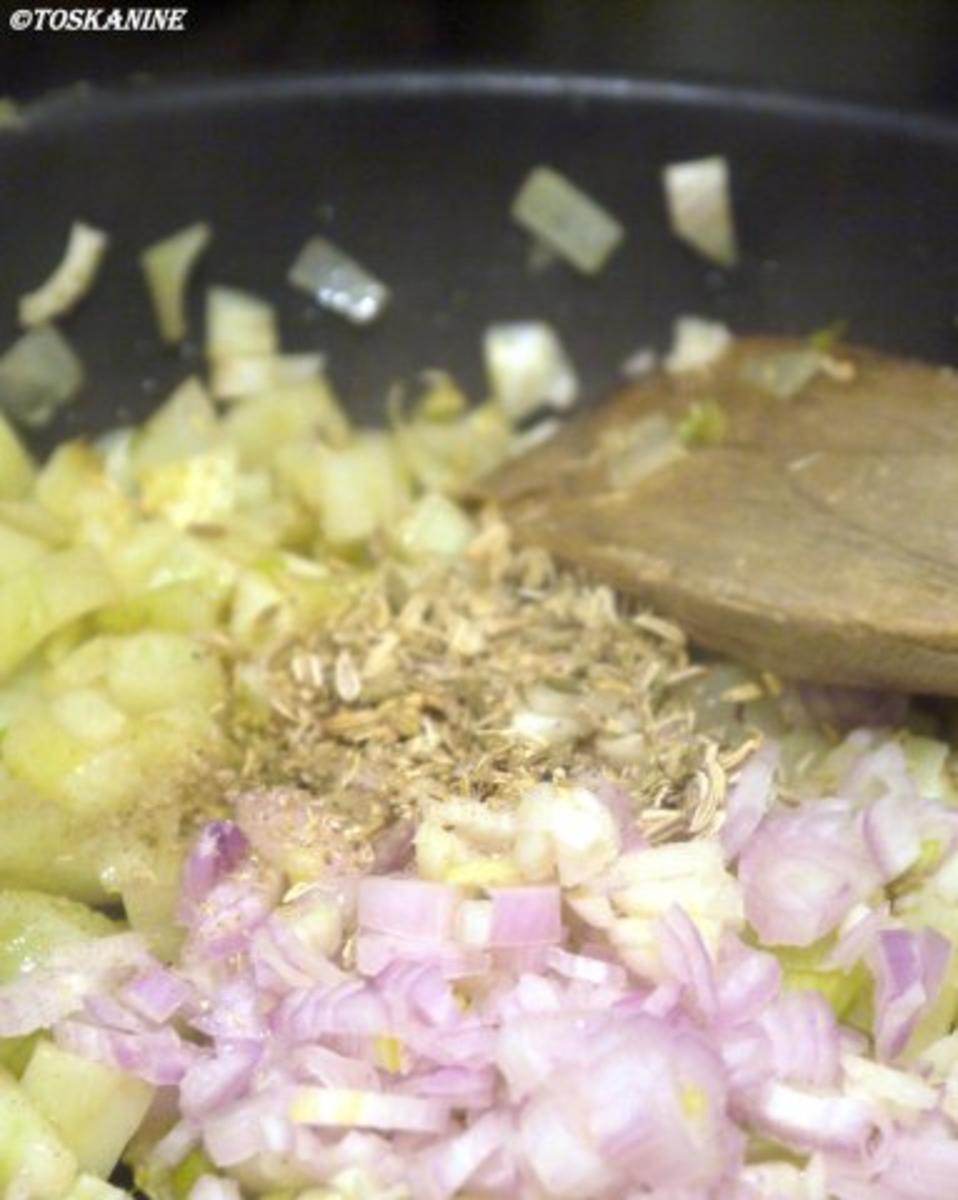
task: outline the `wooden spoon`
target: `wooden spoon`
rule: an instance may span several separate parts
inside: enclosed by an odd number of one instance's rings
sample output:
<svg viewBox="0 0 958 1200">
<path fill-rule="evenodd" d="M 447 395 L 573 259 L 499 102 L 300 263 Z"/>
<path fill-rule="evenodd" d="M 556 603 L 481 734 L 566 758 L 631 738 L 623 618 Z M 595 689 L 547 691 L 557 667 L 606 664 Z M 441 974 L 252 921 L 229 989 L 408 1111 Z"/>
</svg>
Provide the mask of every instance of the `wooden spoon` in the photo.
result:
<svg viewBox="0 0 958 1200">
<path fill-rule="evenodd" d="M 789 677 L 825 683 L 958 695 L 958 372 L 865 351 L 841 349 L 844 380 L 824 370 L 786 400 L 749 380 L 749 374 L 804 344 L 777 339 L 743 338 L 708 371 L 678 376 L 657 374 L 580 417 L 555 438 L 494 476 L 486 491 L 501 502 L 521 541 L 542 545 L 563 560 L 642 598 L 680 623 L 698 643 Z M 679 423 L 694 402 L 716 401 L 728 417 L 722 444 L 698 448 L 633 483 L 612 483 L 609 448 L 627 438 L 639 420 L 657 412 Z"/>
</svg>

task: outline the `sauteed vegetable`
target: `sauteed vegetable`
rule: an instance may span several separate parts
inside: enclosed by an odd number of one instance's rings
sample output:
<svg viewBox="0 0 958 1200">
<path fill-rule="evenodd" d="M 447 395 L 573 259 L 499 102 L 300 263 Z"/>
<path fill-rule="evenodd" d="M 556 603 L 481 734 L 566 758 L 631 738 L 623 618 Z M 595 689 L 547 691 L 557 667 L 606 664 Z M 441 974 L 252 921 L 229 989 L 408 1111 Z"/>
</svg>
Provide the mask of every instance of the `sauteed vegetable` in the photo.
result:
<svg viewBox="0 0 958 1200">
<path fill-rule="evenodd" d="M 577 395 L 576 374 L 554 329 L 532 322 L 490 328 L 485 341 L 491 398 L 472 408 L 451 376 L 434 370 L 390 400 L 387 429 L 354 429 L 313 353 L 282 353 L 275 310 L 259 298 L 218 286 L 207 294 L 205 373 L 185 381 L 144 425 L 61 446 L 41 466 L 5 420 L 0 429 L 0 1187 L 11 1200 L 119 1200 L 130 1185 L 154 1200 L 556 1198 L 935 1200 L 951 1193 L 958 1164 L 958 893 L 958 790 L 944 720 L 896 696 L 797 687 L 733 664 L 691 655 L 682 629 L 516 543 L 500 514 L 472 503 L 470 484 L 544 436 Z M 703 403 L 675 428 L 663 415 L 608 451 L 628 476 L 659 470 L 725 435 L 721 407 Z M 210 233 L 199 224 L 149 249 L 143 261 L 164 339 L 183 337 L 181 290 Z M 298 260 L 332 309 L 365 321 L 387 301 L 384 284 L 326 242 Z M 590 214 L 590 271 L 621 239 L 619 224 L 546 176 L 531 190 L 533 228 L 545 185 L 551 244 L 576 262 L 585 242 L 568 238 L 567 213 Z M 726 205 L 682 233 L 718 259 L 734 252 L 724 173 L 707 160 L 692 181 Z M 727 329 L 684 318 L 666 369 L 705 372 L 729 349 Z M 809 368 L 807 361 L 756 365 L 769 389 L 796 395 Z"/>
</svg>

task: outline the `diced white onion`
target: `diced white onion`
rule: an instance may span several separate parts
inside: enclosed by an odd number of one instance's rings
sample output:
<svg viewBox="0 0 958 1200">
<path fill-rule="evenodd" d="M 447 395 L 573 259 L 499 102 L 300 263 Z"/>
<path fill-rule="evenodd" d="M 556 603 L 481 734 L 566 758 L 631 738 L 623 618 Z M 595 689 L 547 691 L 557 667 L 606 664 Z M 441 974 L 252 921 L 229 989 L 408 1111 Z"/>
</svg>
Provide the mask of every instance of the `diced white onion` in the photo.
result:
<svg viewBox="0 0 958 1200">
<path fill-rule="evenodd" d="M 216 286 L 208 289 L 206 303 L 206 355 L 213 361 L 240 356 L 273 356 L 280 350 L 276 315 L 273 306 L 255 296 L 234 288 Z"/>
<path fill-rule="evenodd" d="M 547 323 L 530 321 L 491 325 L 485 332 L 483 344 L 485 365 L 493 394 L 510 420 L 517 423 L 543 406 L 563 410 L 570 408 L 577 399 L 579 386 L 575 371 L 555 330 Z"/>
<path fill-rule="evenodd" d="M 732 344 L 733 338 L 729 329 L 723 323 L 695 316 L 679 316 L 673 324 L 673 342 L 669 354 L 664 360 L 664 367 L 671 375 L 705 369 L 721 358 Z"/>
<path fill-rule="evenodd" d="M 389 293 L 386 285 L 334 244 L 321 237 L 314 237 L 305 244 L 290 269 L 288 277 L 290 283 L 309 294 L 318 304 L 356 324 L 368 324 L 380 316 L 388 301 Z"/>
<path fill-rule="evenodd" d="M 210 242 L 213 233 L 208 223 L 200 222 L 185 228 L 147 247 L 139 257 L 161 338 L 168 343 L 175 343 L 183 339 L 187 331 L 185 295 L 190 275 L 197 261 Z"/>
<path fill-rule="evenodd" d="M 216 399 L 234 399 L 280 387 L 284 387 L 314 380 L 323 373 L 324 355 L 313 353 L 278 355 L 238 355 L 212 361 L 210 373 L 210 391 Z"/>
<path fill-rule="evenodd" d="M 729 166 L 723 156 L 711 156 L 700 159 L 666 165 L 662 175 L 669 221 L 674 234 L 712 262 L 724 267 L 733 267 L 738 261 L 737 243 L 731 202 Z"/>
<path fill-rule="evenodd" d="M 73 398 L 84 382 L 85 372 L 81 361 L 66 338 L 53 326 L 43 325 L 19 337 L 0 359 L 0 409 L 19 422 L 32 427 L 39 427 L 48 423 L 59 409 Z"/>
<path fill-rule="evenodd" d="M 30 327 L 46 323 L 72 309 L 91 287 L 107 248 L 109 239 L 105 233 L 80 221 L 75 221 L 71 227 L 65 252 L 60 262 L 51 275 L 37 289 L 20 297 L 18 309 L 20 324 Z"/>
<path fill-rule="evenodd" d="M 558 172 L 548 167 L 541 166 L 532 170 L 523 183 L 513 202 L 511 213 L 514 220 L 542 243 L 560 255 L 583 273 L 594 274 L 600 270 L 624 237 L 624 227 L 610 213 Z"/>
</svg>

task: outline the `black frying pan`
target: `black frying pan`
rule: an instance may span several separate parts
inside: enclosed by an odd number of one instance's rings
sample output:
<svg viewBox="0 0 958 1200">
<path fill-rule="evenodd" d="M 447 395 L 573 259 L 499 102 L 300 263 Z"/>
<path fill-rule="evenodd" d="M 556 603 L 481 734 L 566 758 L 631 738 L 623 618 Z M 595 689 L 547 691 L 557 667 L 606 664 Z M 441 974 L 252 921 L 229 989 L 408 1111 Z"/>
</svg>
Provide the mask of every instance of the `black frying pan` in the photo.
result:
<svg viewBox="0 0 958 1200">
<path fill-rule="evenodd" d="M 829 103 L 777 98 L 749 92 L 627 80 L 491 74 L 405 74 L 299 77 L 64 94 L 29 108 L 25 130 L 0 134 L 0 330 L 12 338 L 16 295 L 41 280 L 59 257 L 70 221 L 79 216 L 108 230 L 115 241 L 96 290 L 65 326 L 90 368 L 86 393 L 49 437 L 91 430 L 146 412 L 197 357 L 196 343 L 174 354 L 159 347 L 135 259 L 141 246 L 201 217 L 213 222 L 216 238 L 198 279 L 235 284 L 270 296 L 280 305 L 286 346 L 326 350 L 335 379 L 352 410 L 374 419 L 390 384 L 430 365 L 451 368 L 477 392 L 481 386 L 477 334 L 490 320 L 535 317 L 556 323 L 592 396 L 613 386 L 621 359 L 644 343 L 664 344 L 671 318 L 678 312 L 712 313 L 737 329 L 803 333 L 845 318 L 855 341 L 951 362 L 958 348 L 958 256 L 953 229 L 958 203 L 958 128 L 945 122 Z M 526 171 L 545 162 L 568 174 L 622 219 L 629 237 L 604 274 L 586 281 L 562 266 L 529 274 L 526 238 L 508 220 L 509 202 Z M 734 273 L 713 270 L 668 235 L 659 181 L 663 162 L 716 152 L 729 156 L 744 258 Z M 393 286 L 394 304 L 382 323 L 359 332 L 315 310 L 285 284 L 285 272 L 300 243 L 313 232 L 326 232 Z M 200 338 L 201 287 L 194 288 L 194 339 Z"/>
</svg>

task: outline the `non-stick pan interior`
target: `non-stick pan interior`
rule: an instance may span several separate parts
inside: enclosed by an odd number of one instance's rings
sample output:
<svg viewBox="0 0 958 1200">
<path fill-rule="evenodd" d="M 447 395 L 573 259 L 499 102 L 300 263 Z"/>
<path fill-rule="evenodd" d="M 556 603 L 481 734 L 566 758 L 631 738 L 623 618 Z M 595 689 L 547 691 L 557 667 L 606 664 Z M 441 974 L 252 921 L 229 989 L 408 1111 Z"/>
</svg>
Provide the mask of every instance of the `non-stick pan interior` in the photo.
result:
<svg viewBox="0 0 958 1200">
<path fill-rule="evenodd" d="M 853 340 L 945 362 L 956 357 L 958 129 L 920 118 L 728 91 L 629 81 L 472 74 L 299 78 L 67 93 L 29 109 L 25 128 L 0 134 L 0 307 L 4 340 L 15 335 L 15 296 L 42 280 L 60 255 L 70 221 L 79 216 L 108 230 L 114 242 L 96 290 L 64 326 L 88 365 L 90 380 L 81 401 L 49 436 L 98 429 L 147 411 L 199 355 L 202 283 L 216 281 L 251 289 L 277 301 L 287 348 L 326 351 L 332 375 L 352 410 L 376 418 L 390 385 L 430 366 L 453 369 L 477 395 L 482 389 L 479 335 L 489 321 L 539 317 L 556 324 L 592 396 L 614 386 L 622 360 L 641 345 L 666 343 L 671 318 L 682 311 L 713 315 L 740 329 L 803 333 L 845 319 Z M 560 169 L 618 215 L 628 229 L 627 241 L 600 277 L 584 280 L 562 265 L 530 272 L 527 237 L 509 221 L 509 202 L 527 170 L 543 162 Z M 668 235 L 660 182 L 663 163 L 715 152 L 730 159 L 743 262 L 731 273 L 712 268 Z M 379 324 L 359 331 L 316 309 L 284 282 L 288 265 L 304 238 L 319 231 L 334 239 L 390 283 L 394 304 Z M 136 253 L 151 241 L 201 217 L 212 223 L 216 237 L 194 287 L 192 342 L 176 353 L 159 347 L 140 277 Z"/>
</svg>

